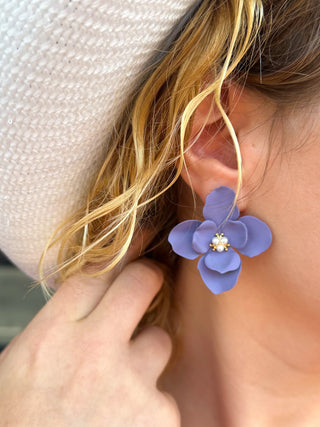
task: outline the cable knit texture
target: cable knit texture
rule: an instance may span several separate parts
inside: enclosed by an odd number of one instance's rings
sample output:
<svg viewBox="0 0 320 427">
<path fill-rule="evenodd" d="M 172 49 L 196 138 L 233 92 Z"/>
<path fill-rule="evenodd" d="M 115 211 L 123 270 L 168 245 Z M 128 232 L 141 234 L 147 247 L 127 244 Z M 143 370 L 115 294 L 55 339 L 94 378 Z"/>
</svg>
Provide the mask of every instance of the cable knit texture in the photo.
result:
<svg viewBox="0 0 320 427">
<path fill-rule="evenodd" d="M 32 278 L 38 279 L 37 266 L 42 252 L 49 237 L 59 223 L 84 203 L 90 185 L 104 158 L 107 136 L 118 114 L 135 79 L 161 42 L 194 2 L 192 0 L 0 0 L 0 241 L 0 248 L 17 266 Z M 56 266 L 57 247 L 48 252 L 45 273 Z"/>
</svg>

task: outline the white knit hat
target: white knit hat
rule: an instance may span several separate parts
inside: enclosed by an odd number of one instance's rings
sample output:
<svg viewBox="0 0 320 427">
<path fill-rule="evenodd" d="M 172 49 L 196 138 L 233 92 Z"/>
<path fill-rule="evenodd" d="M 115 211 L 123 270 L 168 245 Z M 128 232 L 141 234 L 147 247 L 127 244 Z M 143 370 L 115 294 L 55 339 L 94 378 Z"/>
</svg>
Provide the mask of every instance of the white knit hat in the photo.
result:
<svg viewBox="0 0 320 427">
<path fill-rule="evenodd" d="M 0 243 L 0 248 L 21 270 L 34 279 L 38 280 L 37 267 L 41 254 L 50 235 L 61 222 L 84 203 L 92 180 L 104 160 L 105 144 L 109 132 L 136 78 L 160 47 L 162 41 L 178 32 L 200 2 L 191 0 L 0 0 Z M 45 273 L 56 266 L 57 247 L 48 252 Z"/>
</svg>

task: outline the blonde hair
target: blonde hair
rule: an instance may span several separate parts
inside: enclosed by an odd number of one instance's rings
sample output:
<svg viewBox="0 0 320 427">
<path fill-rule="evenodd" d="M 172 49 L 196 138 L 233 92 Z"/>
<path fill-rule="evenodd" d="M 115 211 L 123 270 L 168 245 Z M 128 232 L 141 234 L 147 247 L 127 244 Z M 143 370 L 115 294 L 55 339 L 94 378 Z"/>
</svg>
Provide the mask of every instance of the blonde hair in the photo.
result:
<svg viewBox="0 0 320 427">
<path fill-rule="evenodd" d="M 168 233 L 177 222 L 175 205 L 177 182 L 184 163 L 184 153 L 187 148 L 195 110 L 208 95 L 212 94 L 234 142 L 239 174 L 237 196 L 241 185 L 242 170 L 239 144 L 231 123 L 222 106 L 221 95 L 223 84 L 232 79 L 275 98 L 285 86 L 283 100 L 287 99 L 290 83 L 296 93 L 309 78 L 301 72 L 307 53 L 301 53 L 300 58 L 289 58 L 287 34 L 280 34 L 292 24 L 297 31 L 296 20 L 304 14 L 306 2 L 310 6 L 308 12 L 310 16 L 311 1 L 279 1 L 275 2 L 259 0 L 203 0 L 175 39 L 170 41 L 167 51 L 145 70 L 135 89 L 128 97 L 128 102 L 106 142 L 107 156 L 84 206 L 69 218 L 55 231 L 42 256 L 39 265 L 39 275 L 43 278 L 43 261 L 48 248 L 60 242 L 58 261 L 59 284 L 71 275 L 82 270 L 88 264 L 104 263 L 104 267 L 89 276 L 96 276 L 112 269 L 121 263 L 135 235 L 141 230 L 147 230 L 154 237 L 145 252 L 162 266 L 165 274 L 165 282 L 136 329 L 136 333 L 146 325 L 156 324 L 168 331 L 174 340 L 177 334 L 178 326 L 172 299 L 175 260 L 166 241 Z M 277 50 L 286 56 L 287 64 L 276 63 L 272 55 Z M 309 48 L 308 54 L 315 57 L 316 48 L 313 44 L 313 54 Z M 281 14 L 281 5 L 287 7 L 287 12 Z M 44 277 L 41 285 L 48 292 Z"/>
</svg>

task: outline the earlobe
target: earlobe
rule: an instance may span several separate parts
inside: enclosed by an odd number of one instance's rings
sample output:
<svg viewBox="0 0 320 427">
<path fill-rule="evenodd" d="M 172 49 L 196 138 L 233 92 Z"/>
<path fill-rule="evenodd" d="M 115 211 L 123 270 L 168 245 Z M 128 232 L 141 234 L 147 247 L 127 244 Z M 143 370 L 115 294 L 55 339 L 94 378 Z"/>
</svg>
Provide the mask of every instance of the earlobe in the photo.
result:
<svg viewBox="0 0 320 427">
<path fill-rule="evenodd" d="M 224 163 L 212 156 L 206 156 L 202 155 L 191 147 L 185 152 L 185 163 L 181 175 L 184 180 L 199 196 L 204 203 L 207 195 L 215 189 L 221 186 L 226 186 L 231 188 L 235 191 L 237 186 L 238 174 L 238 170 L 232 167 L 226 166 Z"/>
</svg>

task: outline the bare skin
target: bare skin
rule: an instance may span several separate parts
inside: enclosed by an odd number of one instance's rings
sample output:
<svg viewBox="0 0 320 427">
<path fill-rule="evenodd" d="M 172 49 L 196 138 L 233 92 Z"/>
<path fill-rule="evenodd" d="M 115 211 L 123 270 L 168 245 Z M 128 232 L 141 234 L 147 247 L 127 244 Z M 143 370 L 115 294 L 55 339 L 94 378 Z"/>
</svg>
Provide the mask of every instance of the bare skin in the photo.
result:
<svg viewBox="0 0 320 427">
<path fill-rule="evenodd" d="M 242 270 L 237 284 L 232 290 L 215 296 L 205 287 L 197 269 L 197 261 L 181 260 L 175 291 L 182 315 L 182 357 L 171 372 L 161 379 L 161 386 L 175 397 L 180 407 L 183 427 L 316 427 L 320 425 L 320 316 L 319 257 L 320 253 L 319 226 L 320 195 L 319 191 L 320 123 L 320 104 L 314 105 L 307 114 L 297 111 L 286 119 L 284 128 L 274 126 L 276 144 L 283 143 L 283 154 L 274 156 L 262 184 L 256 192 L 249 191 L 260 178 L 261 168 L 253 166 L 254 157 L 262 159 L 263 148 L 269 141 L 271 123 L 265 121 L 266 109 L 254 96 L 249 96 L 233 109 L 233 118 L 243 155 L 244 167 L 244 187 L 249 195 L 241 204 L 241 214 L 257 216 L 269 225 L 273 234 L 273 243 L 268 251 L 255 258 L 242 257 Z M 203 176 L 204 185 L 209 185 L 217 177 L 207 174 L 199 159 L 194 173 L 193 163 L 189 162 L 189 180 Z M 192 206 L 192 195 L 184 188 L 181 206 Z M 192 218 L 192 212 L 183 208 L 180 213 L 181 220 Z M 221 180 L 228 176 L 221 165 L 211 170 L 221 170 Z M 195 216 L 202 220 L 202 205 Z M 202 182 L 195 181 L 201 196 Z M 204 161 L 211 162 L 209 155 Z M 253 110 L 249 105 L 258 105 Z"/>
<path fill-rule="evenodd" d="M 71 426 L 80 427 L 94 426 L 127 427 L 160 426 L 177 427 L 181 424 L 179 412 L 173 397 L 156 389 L 156 383 L 169 358 L 171 351 L 171 341 L 166 332 L 157 327 L 148 327 L 132 341 L 130 337 L 143 314 L 161 286 L 163 278 L 159 268 L 147 261 L 137 261 L 128 265 L 112 283 L 109 275 L 89 279 L 77 275 L 67 280 L 21 334 L 15 338 L 0 356 L 0 415 L 2 426 L 34 427 L 38 426 L 55 427 Z"/>
</svg>

